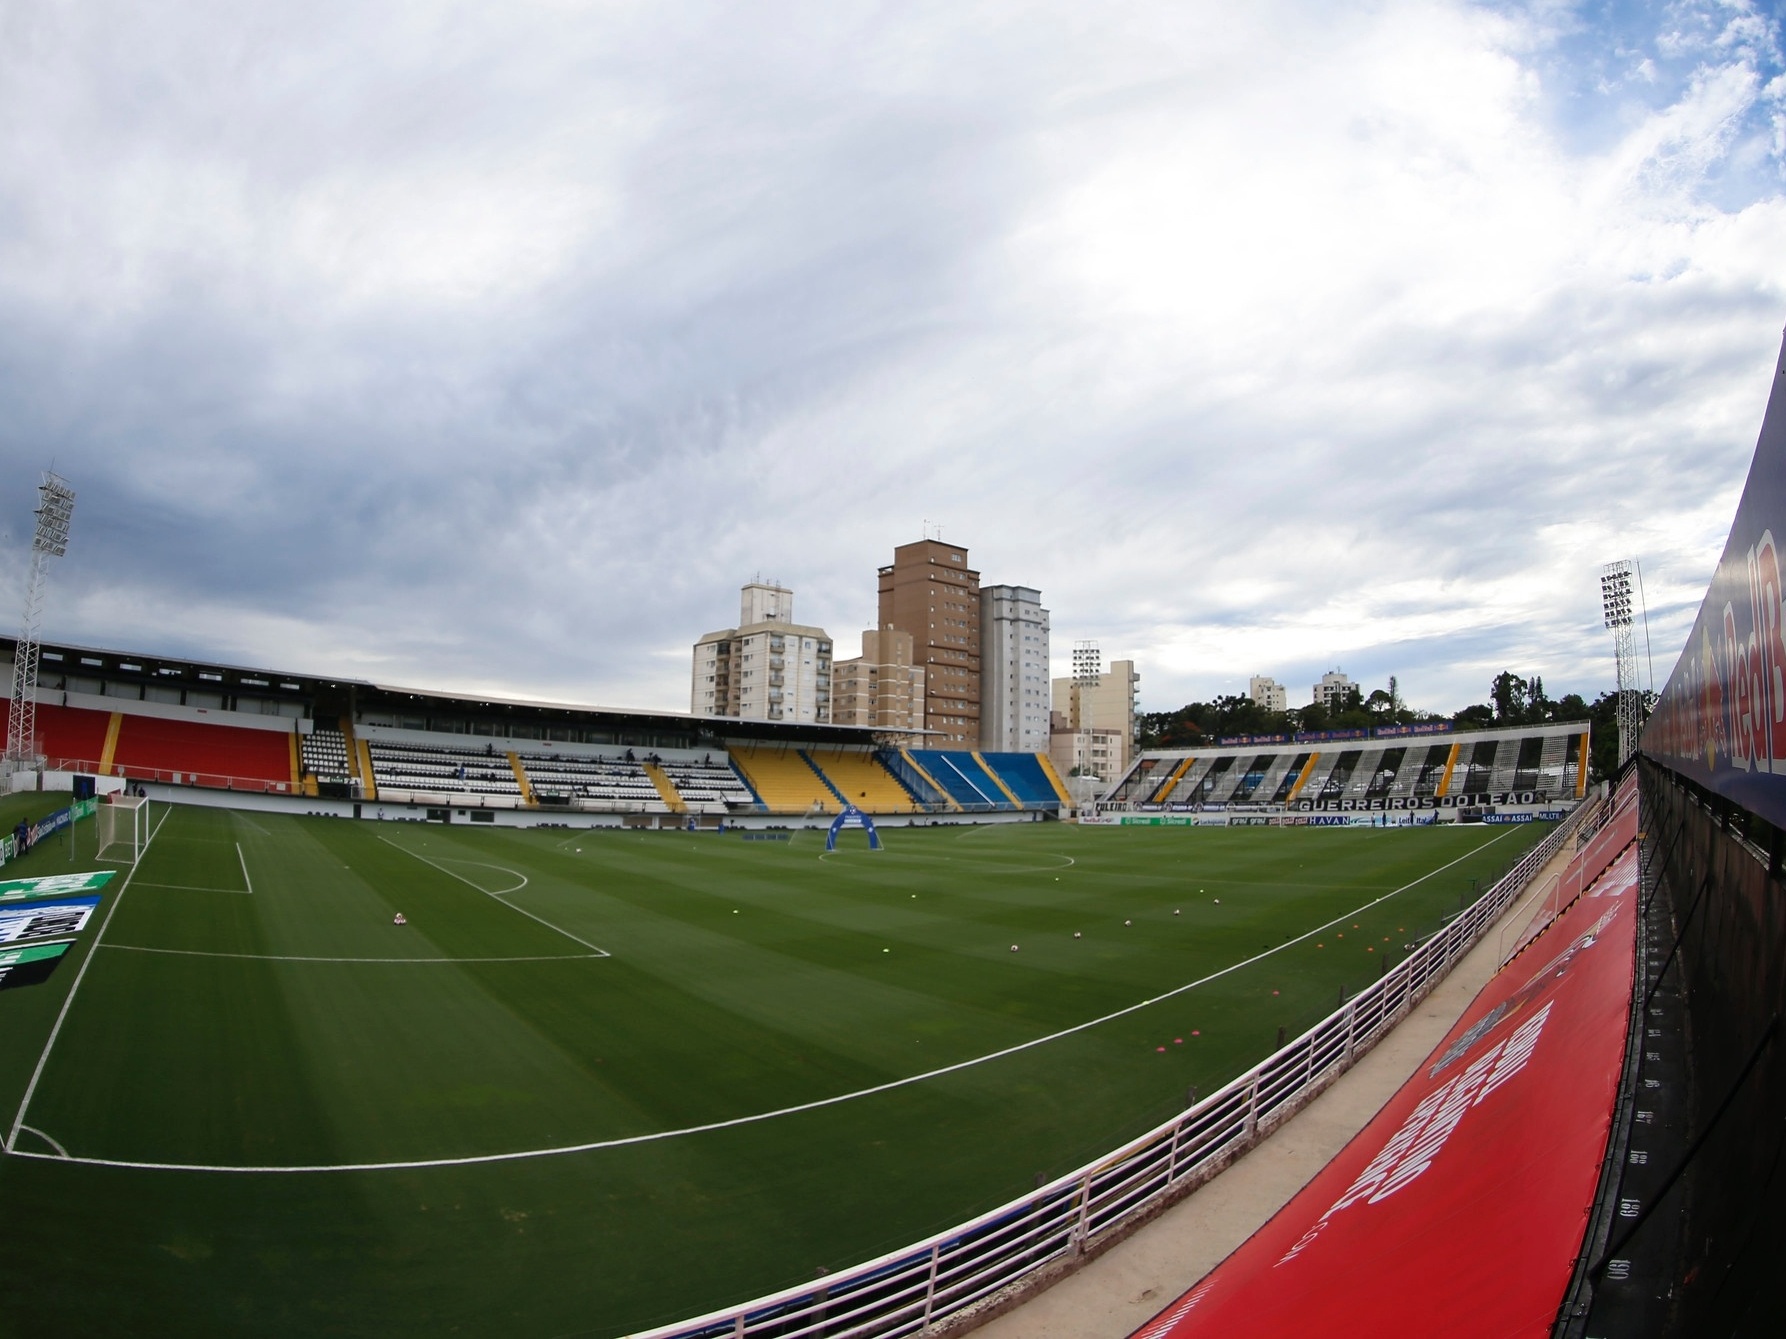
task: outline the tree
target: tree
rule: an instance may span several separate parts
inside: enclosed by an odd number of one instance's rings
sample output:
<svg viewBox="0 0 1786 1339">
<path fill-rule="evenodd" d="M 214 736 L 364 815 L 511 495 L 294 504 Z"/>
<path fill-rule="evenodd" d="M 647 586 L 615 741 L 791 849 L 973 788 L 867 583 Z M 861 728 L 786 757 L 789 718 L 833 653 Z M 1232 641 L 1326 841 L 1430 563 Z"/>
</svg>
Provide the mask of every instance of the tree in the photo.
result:
<svg viewBox="0 0 1786 1339">
<path fill-rule="evenodd" d="M 1496 722 L 1500 724 L 1515 724 L 1524 723 L 1526 719 L 1529 687 L 1525 679 L 1509 671 L 1503 671 L 1492 680 L 1491 694 Z"/>
</svg>

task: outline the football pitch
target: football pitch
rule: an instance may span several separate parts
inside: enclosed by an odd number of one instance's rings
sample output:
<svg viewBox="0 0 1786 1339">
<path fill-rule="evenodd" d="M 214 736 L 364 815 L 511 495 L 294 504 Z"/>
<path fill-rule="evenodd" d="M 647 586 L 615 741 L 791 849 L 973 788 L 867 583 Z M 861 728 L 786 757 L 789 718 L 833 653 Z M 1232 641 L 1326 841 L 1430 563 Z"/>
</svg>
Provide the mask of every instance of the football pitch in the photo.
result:
<svg viewBox="0 0 1786 1339">
<path fill-rule="evenodd" d="M 1539 826 L 1396 829 L 1081 829 L 1067 824 L 886 830 L 880 853 L 853 832 L 828 856 L 820 832 L 767 842 L 726 835 L 375 823 L 159 806 L 147 854 L 113 880 L 81 945 L 44 985 L 0 992 L 0 1112 L 15 1154 L 0 1160 L 9 1333 L 614 1335 L 699 1313 L 853 1264 L 994 1207 L 1157 1124 L 1331 1011 L 1515 861 L 1544 831 Z M 7 875 L 94 868 L 91 825 L 46 842 Z"/>
</svg>

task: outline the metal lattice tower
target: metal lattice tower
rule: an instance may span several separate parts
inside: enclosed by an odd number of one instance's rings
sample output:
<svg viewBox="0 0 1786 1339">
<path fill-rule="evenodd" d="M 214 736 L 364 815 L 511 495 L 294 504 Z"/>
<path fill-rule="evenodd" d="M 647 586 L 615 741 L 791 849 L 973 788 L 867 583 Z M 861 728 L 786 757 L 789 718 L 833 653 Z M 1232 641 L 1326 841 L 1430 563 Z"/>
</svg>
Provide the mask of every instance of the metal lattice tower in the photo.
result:
<svg viewBox="0 0 1786 1339">
<path fill-rule="evenodd" d="M 1643 722 L 1643 691 L 1639 680 L 1635 648 L 1633 601 L 1633 560 L 1626 559 L 1602 567 L 1600 579 L 1605 626 L 1614 632 L 1617 658 L 1617 718 L 1619 734 L 1619 762 L 1621 767 L 1637 749 L 1639 732 Z"/>
<path fill-rule="evenodd" d="M 39 489 L 40 497 L 21 630 L 16 646 L 10 714 L 3 765 L 7 775 L 35 768 L 37 754 L 35 724 L 36 695 L 40 652 L 39 631 L 43 602 L 43 585 L 47 560 L 65 555 L 75 496 L 74 490 L 60 476 L 46 471 Z"/>
</svg>

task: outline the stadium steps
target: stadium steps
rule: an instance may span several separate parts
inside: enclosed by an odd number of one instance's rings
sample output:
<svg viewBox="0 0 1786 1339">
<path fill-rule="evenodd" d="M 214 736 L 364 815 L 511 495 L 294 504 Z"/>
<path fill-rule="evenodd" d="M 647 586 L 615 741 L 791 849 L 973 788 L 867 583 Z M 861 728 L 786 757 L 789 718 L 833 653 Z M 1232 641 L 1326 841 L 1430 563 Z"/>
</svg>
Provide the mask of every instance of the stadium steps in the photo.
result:
<svg viewBox="0 0 1786 1339">
<path fill-rule="evenodd" d="M 997 810 L 1009 808 L 1006 804 L 995 797 L 999 790 L 988 773 L 975 761 L 969 751 L 922 750 L 914 753 L 914 759 L 927 768 L 928 774 L 940 780 L 964 809 L 970 804 L 977 810 Z M 970 765 L 963 766 L 962 758 Z"/>
<path fill-rule="evenodd" d="M 1321 756 L 1320 752 L 1312 752 L 1302 768 L 1294 784 L 1289 791 L 1285 800 L 1286 804 L 1294 802 L 1308 783 L 1319 762 Z"/>
<path fill-rule="evenodd" d="M 1173 789 L 1159 802 L 1192 801 L 1201 798 L 1197 793 L 1204 778 L 1214 766 L 1214 759 L 1209 757 L 1192 758 L 1192 764 L 1181 777 Z"/>
<path fill-rule="evenodd" d="M 1230 801 L 1257 759 L 1243 756 L 1234 757 L 1231 765 L 1227 770 L 1215 783 L 1208 798 L 1208 803 L 1226 803 Z"/>
<path fill-rule="evenodd" d="M 659 764 L 647 761 L 642 764 L 644 771 L 670 811 L 675 814 L 687 814 L 688 805 L 676 787 L 674 782 Z"/>
<path fill-rule="evenodd" d="M 364 798 L 373 802 L 378 799 L 378 789 L 368 743 L 363 739 L 354 739 L 353 744 L 355 749 L 362 782 Z"/>
<path fill-rule="evenodd" d="M 1046 753 L 1037 753 L 1036 757 L 1039 766 L 1058 798 L 1063 811 L 1073 807 L 1073 802 L 1063 780 L 1054 766 L 1051 757 Z"/>
<path fill-rule="evenodd" d="M 1250 797 L 1253 801 L 1262 803 L 1275 801 L 1279 791 L 1283 786 L 1297 755 L 1293 750 L 1287 749 L 1274 754 L 1260 782 Z"/>
<path fill-rule="evenodd" d="M 844 802 L 868 813 L 912 813 L 917 806 L 907 789 L 880 761 L 875 754 L 859 750 L 811 748 L 803 751 L 809 760 L 832 785 Z"/>
<path fill-rule="evenodd" d="M 291 772 L 291 782 L 293 793 L 307 793 L 314 794 L 314 791 L 308 791 L 304 784 L 300 754 L 298 732 L 294 729 L 293 733 L 288 737 L 289 757 Z"/>
<path fill-rule="evenodd" d="M 1444 771 L 1436 793 L 1437 797 L 1444 797 L 1449 794 L 1460 749 L 1460 743 L 1455 741 L 1452 745 L 1444 767 Z"/>
<path fill-rule="evenodd" d="M 800 757 L 843 807 L 849 807 L 850 802 L 834 782 L 822 769 L 806 749 L 797 750 Z"/>
<path fill-rule="evenodd" d="M 1165 779 L 1150 797 L 1149 802 L 1159 804 L 1165 803 L 1173 790 L 1196 760 L 1194 755 L 1185 757 L 1170 771 Z"/>
<path fill-rule="evenodd" d="M 1311 759 L 1310 772 L 1300 790 L 1303 796 L 1311 800 L 1320 798 L 1328 779 L 1342 756 L 1343 750 L 1335 748 L 1327 753 L 1318 753 Z"/>
<path fill-rule="evenodd" d="M 727 764 L 742 786 L 748 791 L 754 804 L 759 812 L 767 812 L 768 807 L 748 775 L 735 758 L 728 754 L 727 759 Z"/>
<path fill-rule="evenodd" d="M 963 809 L 959 801 L 926 770 L 909 749 L 900 749 L 899 757 L 938 795 L 951 811 L 959 812 Z"/>
<path fill-rule="evenodd" d="M 1015 797 L 1023 809 L 1030 811 L 1053 811 L 1061 808 L 1061 802 L 1041 764 L 1044 755 L 1032 752 L 993 752 L 979 755 L 981 762 Z"/>
<path fill-rule="evenodd" d="M 528 808 L 538 808 L 539 802 L 519 754 L 512 751 L 506 754 L 525 804 Z"/>
<path fill-rule="evenodd" d="M 798 752 L 782 746 L 771 749 L 745 745 L 731 749 L 732 762 L 770 813 L 800 815 L 816 811 L 831 814 L 839 813 L 841 805 L 835 795 Z"/>
<path fill-rule="evenodd" d="M 1343 798 L 1356 799 L 1366 796 L 1388 751 L 1379 747 L 1365 749 L 1353 770 L 1343 794 Z"/>
<path fill-rule="evenodd" d="M 1015 808 L 1022 810 L 1025 806 L 1003 779 L 979 751 L 971 751 L 971 757 L 991 779 L 998 789 Z"/>
<path fill-rule="evenodd" d="M 1548 795 L 1561 796 L 1569 793 L 1574 788 L 1566 780 L 1567 757 L 1572 736 L 1563 735 L 1546 738 L 1539 763 L 1539 789 Z"/>
<path fill-rule="evenodd" d="M 99 761 L 99 775 L 112 776 L 117 746 L 123 723 L 123 713 L 113 711 L 110 715 Z"/>
</svg>

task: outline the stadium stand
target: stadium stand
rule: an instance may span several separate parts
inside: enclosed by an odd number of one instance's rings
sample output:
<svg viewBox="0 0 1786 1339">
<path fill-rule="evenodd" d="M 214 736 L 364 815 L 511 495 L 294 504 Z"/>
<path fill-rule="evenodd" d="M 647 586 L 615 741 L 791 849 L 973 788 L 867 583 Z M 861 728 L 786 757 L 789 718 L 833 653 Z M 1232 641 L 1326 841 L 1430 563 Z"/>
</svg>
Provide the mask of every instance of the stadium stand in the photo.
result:
<svg viewBox="0 0 1786 1339">
<path fill-rule="evenodd" d="M 112 714 L 102 711 L 66 707 L 40 702 L 35 710 L 39 751 L 55 765 L 74 764 L 70 769 L 98 772 Z M 9 722 L 11 704 L 8 699 L 6 706 Z"/>
<path fill-rule="evenodd" d="M 1024 810 L 1057 810 L 1062 807 L 1062 798 L 1043 768 L 1039 755 L 1027 753 L 995 752 L 978 755 L 983 763 L 998 776 Z"/>
<path fill-rule="evenodd" d="M 522 788 L 508 757 L 488 746 L 484 749 L 425 746 L 370 737 L 363 740 L 371 760 L 378 794 L 387 800 L 415 794 L 442 796 L 465 795 L 522 798 Z M 655 797 L 647 781 L 646 788 Z"/>
<path fill-rule="evenodd" d="M 936 812 L 958 809 L 950 797 L 930 778 L 925 775 L 906 750 L 898 749 L 881 749 L 876 755 L 881 764 L 906 792 L 920 809 Z"/>
<path fill-rule="evenodd" d="M 910 750 L 910 757 L 966 811 L 991 811 L 1016 808 L 1006 797 L 996 780 L 966 751 Z"/>
<path fill-rule="evenodd" d="M 162 785 L 241 790 L 353 804 L 329 811 L 362 817 L 361 802 L 437 808 L 468 802 L 483 810 L 526 809 L 537 822 L 556 807 L 594 814 L 651 814 L 664 818 L 836 815 L 846 804 L 889 817 L 973 813 L 1015 817 L 1069 809 L 1072 803 L 1045 756 L 925 753 L 946 784 L 908 753 L 856 728 L 691 718 L 687 715 L 481 698 L 82 647 L 45 647 L 37 713 L 38 750 L 47 771 L 111 773 Z"/>
<path fill-rule="evenodd" d="M 623 757 L 592 757 L 528 752 L 517 755 L 541 805 L 559 803 L 574 799 L 606 801 L 642 811 L 668 811 L 669 807 L 641 762 Z"/>
<path fill-rule="evenodd" d="M 1574 802 L 1584 791 L 1585 723 L 1561 723 L 1410 737 L 1385 731 L 1377 738 L 1307 736 L 1263 749 L 1256 743 L 1142 753 L 1100 799 L 1099 808 L 1112 811 L 1171 808 L 1400 809 L 1445 807 L 1445 802 L 1549 804 Z"/>
<path fill-rule="evenodd" d="M 712 761 L 710 755 L 708 760 L 698 763 L 667 761 L 661 764 L 661 769 L 691 811 L 698 813 L 725 813 L 737 808 L 747 810 L 756 808 L 756 800 L 728 763 Z"/>
<path fill-rule="evenodd" d="M 881 763 L 871 751 L 860 749 L 827 749 L 814 747 L 802 750 L 849 804 L 870 813 L 903 813 L 915 811 L 918 807 L 909 793 Z"/>
<path fill-rule="evenodd" d="M 222 726 L 149 716 L 119 714 L 110 770 L 121 776 L 156 775 L 166 772 L 211 776 L 226 789 L 243 780 L 274 785 L 292 782 L 291 732 Z"/>
<path fill-rule="evenodd" d="M 315 730 L 301 737 L 300 752 L 302 768 L 315 782 L 332 786 L 347 786 L 353 778 L 354 772 L 348 758 L 347 741 L 337 728 L 328 728 L 323 722 L 318 722 Z"/>
<path fill-rule="evenodd" d="M 843 806 L 832 788 L 798 748 L 786 746 L 762 746 L 735 742 L 730 745 L 731 760 L 769 813 L 793 815 L 811 813 L 837 814 Z"/>
</svg>

